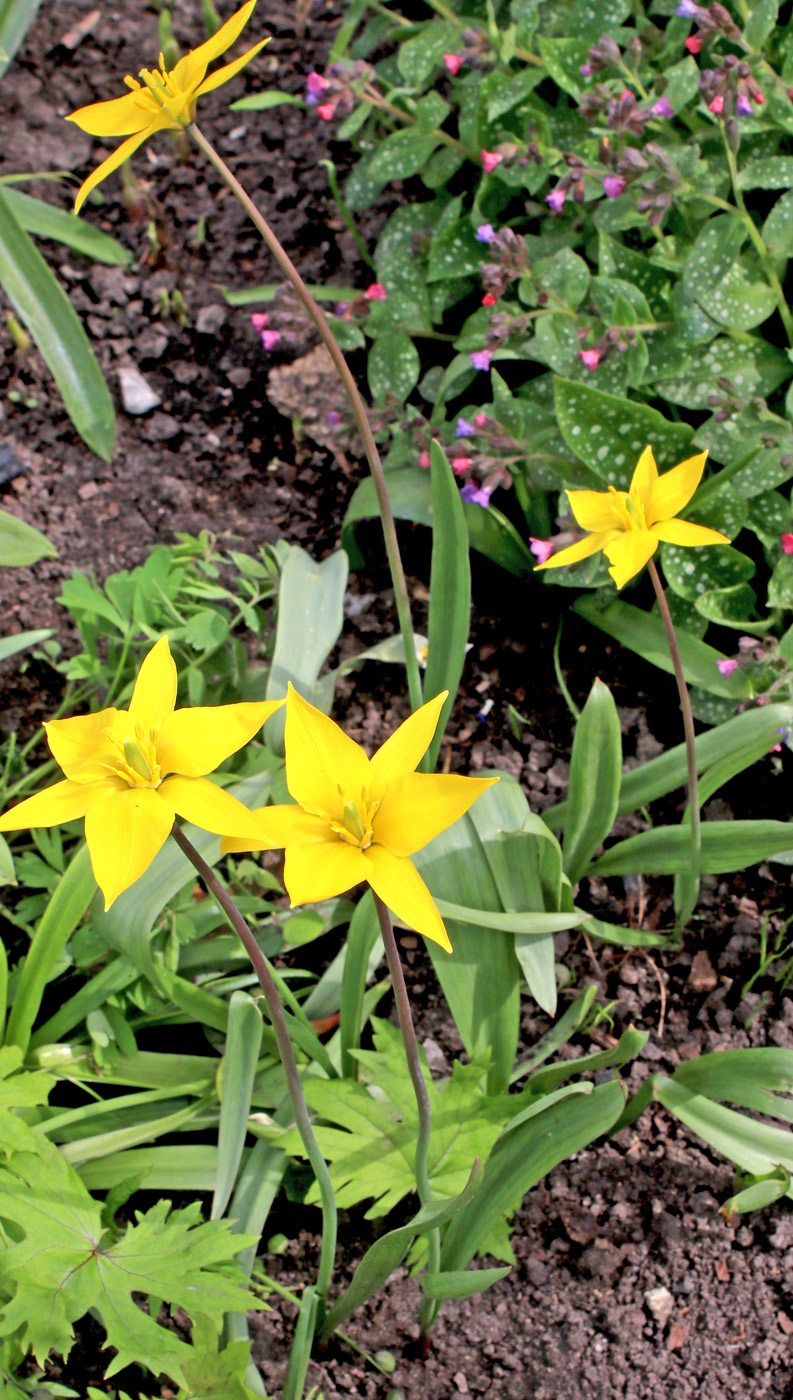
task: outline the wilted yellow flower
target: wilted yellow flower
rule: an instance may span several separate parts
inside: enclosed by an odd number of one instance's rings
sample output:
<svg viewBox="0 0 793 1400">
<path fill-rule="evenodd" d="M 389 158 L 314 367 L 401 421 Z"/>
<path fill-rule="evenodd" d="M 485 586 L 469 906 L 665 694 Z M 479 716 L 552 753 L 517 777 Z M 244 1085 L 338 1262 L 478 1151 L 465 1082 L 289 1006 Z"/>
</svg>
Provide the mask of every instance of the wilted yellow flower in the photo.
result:
<svg viewBox="0 0 793 1400">
<path fill-rule="evenodd" d="M 269 40 L 262 40 L 233 62 L 205 77 L 208 64 L 227 50 L 236 40 L 252 13 L 256 0 L 248 0 L 208 41 L 183 57 L 170 72 L 166 72 L 162 52 L 159 56 L 160 70 L 140 70 L 141 83 L 129 76 L 124 80 L 131 91 L 122 97 L 84 107 L 69 115 L 68 119 L 90 134 L 101 137 L 129 137 L 83 183 L 75 199 L 75 212 L 79 210 L 87 196 L 103 179 L 122 164 L 150 136 L 161 129 L 182 129 L 194 120 L 197 98 L 230 81 Z"/>
<path fill-rule="evenodd" d="M 96 880 L 105 897 L 105 909 L 145 871 L 170 834 L 176 814 L 212 833 L 255 835 L 259 829 L 255 816 L 234 797 L 204 776 L 248 742 L 283 701 L 248 703 L 174 710 L 178 676 L 165 636 L 158 641 L 141 664 L 128 711 L 109 707 L 98 713 L 44 724 L 50 749 L 67 778 L 17 805 L 0 818 L 0 831 L 59 824 L 84 816 L 86 839 Z"/>
<path fill-rule="evenodd" d="M 635 469 L 629 491 L 619 491 L 611 485 L 606 493 L 587 490 L 566 491 L 572 511 L 580 527 L 593 533 L 536 566 L 534 571 L 573 564 L 602 550 L 610 561 L 610 573 L 620 589 L 644 567 L 662 541 L 683 546 L 729 544 L 729 539 L 715 530 L 676 518 L 698 489 L 708 452 L 695 455 L 660 476 L 650 446 L 643 451 Z"/>
<path fill-rule="evenodd" d="M 285 741 L 287 787 L 296 804 L 265 807 L 254 812 L 264 836 L 257 841 L 247 839 L 245 832 L 223 840 L 222 851 L 248 851 L 267 847 L 285 847 L 285 884 L 293 906 L 330 898 L 365 881 L 401 921 L 451 951 L 451 947 L 440 913 L 410 857 L 465 813 L 479 795 L 497 779 L 425 774 L 414 771 L 431 741 L 447 692 L 442 693 L 416 711 L 388 738 L 372 759 L 327 716 L 312 706 L 290 684 L 287 701 Z"/>
</svg>

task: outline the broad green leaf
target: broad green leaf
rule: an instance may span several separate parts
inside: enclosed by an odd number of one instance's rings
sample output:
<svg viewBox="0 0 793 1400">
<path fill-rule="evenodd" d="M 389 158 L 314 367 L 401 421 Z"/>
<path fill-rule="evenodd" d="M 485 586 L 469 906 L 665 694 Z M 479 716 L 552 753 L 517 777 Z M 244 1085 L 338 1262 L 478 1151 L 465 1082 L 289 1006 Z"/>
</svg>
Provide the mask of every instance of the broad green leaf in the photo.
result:
<svg viewBox="0 0 793 1400">
<path fill-rule="evenodd" d="M 664 374 L 661 386 L 664 397 L 686 408 L 706 409 L 714 392 L 714 382 L 719 379 L 727 380 L 739 396 L 768 395 L 791 374 L 790 361 L 777 347 L 758 337 L 745 336 L 738 340 L 723 335 L 693 350 L 691 362 L 682 369 L 674 363 L 679 356 L 679 346 L 673 341 L 667 352 L 673 356 L 671 372 Z M 653 361 L 651 357 L 648 377 L 652 377 Z"/>
<path fill-rule="evenodd" d="M 66 1358 L 74 1342 L 72 1324 L 90 1309 L 96 1310 L 105 1328 L 108 1345 L 117 1350 L 106 1373 L 109 1377 L 131 1363 L 147 1366 L 156 1374 L 164 1372 L 182 1383 L 181 1363 L 191 1352 L 187 1344 L 140 1309 L 132 1293 L 151 1294 L 191 1310 L 190 1317 L 207 1317 L 219 1331 L 224 1313 L 256 1305 L 251 1293 L 224 1271 L 240 1244 L 251 1240 L 232 1234 L 226 1222 L 200 1223 L 200 1203 L 173 1212 L 166 1199 L 139 1215 L 118 1240 L 105 1239 L 99 1204 L 92 1199 L 77 1174 L 54 1149 L 45 1155 L 15 1153 L 11 1168 L 0 1169 L 0 1211 L 5 1221 L 13 1221 L 19 1240 L 0 1253 L 0 1280 L 9 1300 L 3 1307 L 3 1325 L 8 1335 L 20 1328 L 21 1343 L 43 1364 L 53 1346 Z"/>
<path fill-rule="evenodd" d="M 232 993 L 229 1003 L 228 1030 L 222 1069 L 220 1096 L 221 1105 L 218 1138 L 218 1174 L 211 1207 L 211 1219 L 218 1219 L 224 1215 L 234 1187 L 245 1144 L 254 1078 L 258 1064 L 262 1035 L 262 1016 L 256 1002 L 245 992 L 239 990 Z"/>
<path fill-rule="evenodd" d="M 572 606 L 575 611 L 654 665 L 673 675 L 673 669 L 663 622 L 659 617 L 616 599 L 603 606 L 594 594 L 576 598 Z M 744 671 L 738 671 L 727 677 L 721 676 L 716 663 L 724 656 L 701 640 L 680 632 L 677 639 L 686 681 L 716 695 L 735 700 L 746 699 L 752 695 L 752 684 Z"/>
<path fill-rule="evenodd" d="M 332 702 L 333 690 L 318 679 L 320 671 L 337 641 L 343 627 L 343 601 L 348 575 L 348 558 L 341 549 L 319 563 L 297 545 L 291 545 L 281 575 L 278 604 L 278 617 L 273 658 L 267 682 L 266 699 L 278 699 L 286 696 L 289 681 L 314 705 L 327 712 Z M 275 753 L 283 753 L 283 737 L 285 714 L 283 708 L 268 720 L 266 731 L 268 745 Z"/>
<path fill-rule="evenodd" d="M 762 238 L 772 256 L 787 259 L 793 254 L 793 190 L 780 198 L 771 211 L 762 228 Z"/>
<path fill-rule="evenodd" d="M 14 515 L 5 511 L 0 511 L 0 567 L 19 566 L 28 566 L 43 558 L 57 558 L 57 550 L 43 534 Z"/>
<path fill-rule="evenodd" d="M 548 73 L 561 89 L 577 100 L 580 96 L 583 84 L 581 67 L 585 62 L 588 49 L 588 41 L 578 38 L 557 38 L 540 34 L 537 38 L 538 48 Z"/>
<path fill-rule="evenodd" d="M 761 50 L 765 41 L 772 32 L 777 23 L 779 5 L 777 0 L 755 0 L 748 18 L 743 26 L 744 39 L 749 48 L 756 51 Z"/>
<path fill-rule="evenodd" d="M 16 1110 L 29 1110 L 45 1103 L 56 1082 L 52 1076 L 39 1071 L 22 1070 L 23 1052 L 18 1046 L 0 1045 L 0 1155 L 0 1163 L 13 1151 L 35 1150 L 36 1140 L 32 1130 Z M 3 950 L 0 955 L 3 973 L 5 971 L 5 955 Z M 5 1002 L 5 990 L 1 986 L 3 1009 Z"/>
<path fill-rule="evenodd" d="M 695 238 L 685 267 L 683 281 L 684 292 L 701 306 L 711 318 L 732 331 L 748 330 L 768 319 L 776 305 L 776 293 L 763 282 L 751 282 L 740 260 L 741 249 L 747 233 L 740 220 L 731 216 L 719 215 L 704 226 Z"/>
<path fill-rule="evenodd" d="M 678 595 L 695 602 L 702 595 L 714 589 L 729 588 L 746 582 L 755 572 L 755 565 L 747 556 L 727 545 L 720 545 L 699 549 L 686 548 L 676 545 L 662 544 L 663 568 L 667 581 Z"/>
<path fill-rule="evenodd" d="M 486 1163 L 483 1183 L 474 1202 L 458 1215 L 449 1227 L 442 1247 L 441 1270 L 455 1272 L 467 1266 L 502 1215 L 515 1209 L 529 1190 L 555 1166 L 610 1129 L 622 1113 L 624 1093 L 616 1081 L 593 1088 L 589 1085 L 579 1085 L 557 1091 L 559 1098 L 547 1106 L 540 1100 L 518 1126 L 508 1124 Z"/>
<path fill-rule="evenodd" d="M 411 337 L 403 330 L 395 330 L 381 336 L 375 340 L 369 353 L 367 369 L 370 392 L 375 401 L 383 401 L 387 395 L 395 395 L 399 403 L 404 403 L 418 382 L 420 365 L 418 353 Z"/>
<path fill-rule="evenodd" d="M 700 1055 L 680 1065 L 674 1075 L 675 1081 L 693 1092 L 720 1102 L 728 1102 L 793 1124 L 793 1104 L 789 1098 L 793 1088 L 793 1052 L 789 1049 L 766 1046 L 723 1051 Z"/>
<path fill-rule="evenodd" d="M 439 143 L 436 136 L 423 133 L 411 127 L 393 132 L 380 142 L 373 157 L 368 163 L 368 175 L 371 180 L 383 183 L 406 179 L 419 172 L 429 159 Z"/>
<path fill-rule="evenodd" d="M 56 381 L 72 423 L 87 445 L 106 461 L 111 460 L 115 434 L 115 414 L 108 389 L 81 324 L 68 299 L 43 259 L 12 213 L 6 194 L 0 188 L 0 267 L 3 287 L 17 314 L 30 331 Z"/>
<path fill-rule="evenodd" d="M 563 847 L 565 872 L 573 885 L 581 879 L 594 853 L 610 832 L 617 810 L 621 777 L 622 751 L 620 721 L 608 686 L 596 679 L 575 729 L 571 759 L 568 811 Z"/>
<path fill-rule="evenodd" d="M 131 261 L 131 253 L 118 241 L 78 216 L 9 187 L 4 190 L 5 199 L 21 227 L 28 233 L 64 244 L 94 261 L 110 265 L 128 266 Z"/>
<path fill-rule="evenodd" d="M 422 1210 L 407 1224 L 380 1236 L 366 1252 L 357 1268 L 350 1284 L 327 1315 L 322 1331 L 323 1338 L 327 1338 L 362 1303 L 380 1288 L 402 1261 L 414 1239 L 446 1224 L 475 1198 L 484 1176 L 480 1162 L 475 1161 L 467 1181 L 458 1195 L 450 1200 L 437 1201 Z"/>
<path fill-rule="evenodd" d="M 588 385 L 557 378 L 554 383 L 554 398 L 559 427 L 568 446 L 605 482 L 626 489 L 642 451 L 648 446 L 652 446 L 660 471 L 664 471 L 686 457 L 692 431 L 687 425 L 670 422 L 655 410 L 643 404 L 605 393 Z"/>
<path fill-rule="evenodd" d="M 739 172 L 738 185 L 741 190 L 749 190 L 757 188 L 768 189 L 782 189 L 787 190 L 793 187 L 793 156 L 770 156 L 752 160 Z"/>
<path fill-rule="evenodd" d="M 429 700 L 445 689 L 449 692 L 441 712 L 426 760 L 427 771 L 434 770 L 447 722 L 456 697 L 464 666 L 470 627 L 471 597 L 471 577 L 468 536 L 462 499 L 448 457 L 437 442 L 433 441 L 430 448 L 432 501 L 432 549 L 426 673 L 424 684 L 425 695 Z"/>
<path fill-rule="evenodd" d="M 365 1217 L 373 1220 L 386 1214 L 415 1190 L 415 1149 L 418 1118 L 414 1091 L 405 1067 L 404 1046 L 398 1028 L 372 1017 L 375 1049 L 356 1051 L 363 1083 L 348 1079 L 322 1080 L 315 1076 L 304 1077 L 304 1094 L 316 1118 L 315 1135 L 329 1167 L 339 1209 L 345 1209 L 366 1200 L 371 1201 Z M 505 1097 L 486 1093 L 483 1086 L 484 1062 L 481 1058 L 467 1065 L 455 1062 L 450 1077 L 434 1082 L 423 1068 L 433 1118 L 428 1161 L 430 1183 L 435 1197 L 453 1198 L 463 1189 L 476 1156 L 485 1156 L 497 1138 L 508 1110 Z M 306 1155 L 296 1127 L 285 1132 L 259 1130 L 292 1155 Z M 318 1198 L 317 1185 L 310 1186 L 307 1197 L 310 1202 Z M 370 1091 L 370 1085 L 377 1085 L 376 1095 Z"/>
<path fill-rule="evenodd" d="M 397 64 L 400 74 L 413 89 L 422 89 L 437 68 L 441 65 L 443 52 L 453 52 L 458 41 L 459 31 L 455 25 L 444 19 L 435 19 L 422 25 L 420 31 L 400 44 L 397 51 Z"/>
<path fill-rule="evenodd" d="M 701 873 L 706 874 L 731 873 L 793 849 L 793 823 L 758 819 L 705 822 L 702 827 Z M 664 875 L 673 875 L 686 866 L 689 857 L 691 837 L 687 827 L 658 827 L 619 842 L 593 863 L 589 873 L 600 876 L 634 873 Z"/>
</svg>

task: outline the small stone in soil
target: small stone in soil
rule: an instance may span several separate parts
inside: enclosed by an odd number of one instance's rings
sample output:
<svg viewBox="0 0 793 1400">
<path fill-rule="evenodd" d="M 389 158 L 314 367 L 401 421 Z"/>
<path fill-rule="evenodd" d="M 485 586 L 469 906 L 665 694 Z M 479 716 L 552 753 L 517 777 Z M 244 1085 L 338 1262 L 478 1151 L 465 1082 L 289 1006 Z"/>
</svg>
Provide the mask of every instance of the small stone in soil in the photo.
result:
<svg viewBox="0 0 793 1400">
<path fill-rule="evenodd" d="M 0 485 L 4 484 L 23 474 L 27 469 L 19 460 L 10 444 L 4 442 L 0 447 Z"/>
<path fill-rule="evenodd" d="M 660 1328 L 664 1328 L 674 1309 L 674 1300 L 672 1295 L 666 1287 L 661 1286 L 646 1291 L 644 1297 L 646 1305 Z"/>
<path fill-rule="evenodd" d="M 117 370 L 124 411 L 133 416 L 144 415 L 160 405 L 162 401 L 160 397 L 151 387 L 135 367 L 122 367 Z"/>
<path fill-rule="evenodd" d="M 196 320 L 196 330 L 201 334 L 213 336 L 221 329 L 227 318 L 226 308 L 216 303 L 200 308 Z"/>
</svg>

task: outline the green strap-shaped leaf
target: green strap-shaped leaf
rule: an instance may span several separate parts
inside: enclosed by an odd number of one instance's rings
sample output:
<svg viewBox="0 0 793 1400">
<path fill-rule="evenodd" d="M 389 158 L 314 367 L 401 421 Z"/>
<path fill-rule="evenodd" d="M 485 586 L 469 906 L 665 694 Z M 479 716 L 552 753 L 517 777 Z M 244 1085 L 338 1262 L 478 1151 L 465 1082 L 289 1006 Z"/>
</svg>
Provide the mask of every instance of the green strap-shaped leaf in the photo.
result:
<svg viewBox="0 0 793 1400">
<path fill-rule="evenodd" d="M 85 912 L 96 890 L 87 846 L 81 845 L 57 886 L 39 924 L 28 952 L 16 992 L 7 1027 L 6 1043 L 26 1049 L 43 994 L 54 967 L 70 936 Z"/>
<path fill-rule="evenodd" d="M 567 818 L 563 846 L 565 872 L 573 885 L 581 879 L 594 852 L 610 832 L 617 810 L 621 777 L 622 753 L 620 722 L 611 692 L 604 683 L 596 679 L 576 726 L 572 750 Z"/>
<path fill-rule="evenodd" d="M 506 1276 L 510 1271 L 510 1266 L 447 1272 L 422 1276 L 420 1280 L 422 1291 L 426 1297 L 442 1302 L 449 1299 L 459 1299 L 473 1296 L 483 1291 Z"/>
<path fill-rule="evenodd" d="M 59 242 L 94 260 L 108 265 L 127 266 L 131 261 L 131 253 L 118 241 L 78 216 L 7 186 L 4 190 L 4 197 L 20 225 L 27 233 Z"/>
<path fill-rule="evenodd" d="M 0 639 L 0 661 L 3 661 L 23 650 L 35 645 L 53 635 L 52 629 L 36 629 Z M 0 883 L 9 883 L 2 880 L 2 862 L 0 859 Z"/>
<path fill-rule="evenodd" d="M 348 929 L 346 955 L 343 968 L 340 998 L 340 1038 L 341 1072 L 344 1078 L 358 1079 L 358 1062 L 353 1052 L 360 1048 L 363 1011 L 369 960 L 379 933 L 379 926 L 371 892 L 367 890 L 357 905 Z"/>
<path fill-rule="evenodd" d="M 485 509 L 473 503 L 466 503 L 463 508 L 471 547 L 486 556 L 517 577 L 528 578 L 532 575 L 536 561 L 512 523 L 493 505 Z M 429 472 L 419 468 L 398 468 L 385 473 L 394 517 L 432 526 L 432 489 Z M 357 487 L 348 506 L 343 523 L 342 544 L 348 555 L 353 569 L 362 567 L 364 559 L 355 541 L 355 528 L 358 522 L 379 516 L 372 478 L 366 478 Z"/>
<path fill-rule="evenodd" d="M 0 0 L 0 79 L 3 76 L 35 18 L 42 0 Z"/>
<path fill-rule="evenodd" d="M 620 600 L 613 600 L 604 607 L 596 595 L 589 594 L 575 599 L 573 610 L 659 668 L 671 674 L 674 668 L 670 656 L 664 627 L 661 618 Z M 706 643 L 681 631 L 678 635 L 678 644 L 686 681 L 711 693 L 737 701 L 751 697 L 752 685 L 746 672 L 739 670 L 728 676 L 722 676 L 718 669 L 717 661 L 725 659 L 721 653 Z"/>
<path fill-rule="evenodd" d="M 228 1031 L 222 1070 L 221 1104 L 218 1140 L 218 1167 L 210 1218 L 217 1219 L 223 1216 L 231 1196 L 244 1149 L 254 1081 L 262 1038 L 262 1015 L 256 1003 L 246 992 L 239 990 L 232 993 L 229 1004 Z"/>
<path fill-rule="evenodd" d="M 90 448 L 106 461 L 111 460 L 115 434 L 115 413 L 108 389 L 81 323 L 64 292 L 38 251 L 13 214 L 5 192 L 0 188 L 0 280 L 17 314 L 30 331 L 55 379 L 74 427 Z"/>
<path fill-rule="evenodd" d="M 445 688 L 448 692 L 428 754 L 427 771 L 434 770 L 443 736 L 456 695 L 463 669 L 470 628 L 471 580 L 468 535 L 462 499 L 449 460 L 438 443 L 434 440 L 430 447 L 433 533 L 428 630 L 427 663 L 424 691 L 429 700 Z"/>
<path fill-rule="evenodd" d="M 782 853 L 793 851 L 793 823 L 766 820 L 707 821 L 702 826 L 701 874 L 730 873 Z M 687 826 L 659 827 L 627 839 L 612 847 L 591 866 L 591 873 L 599 876 L 633 874 L 675 875 L 690 857 L 690 832 Z"/>
<path fill-rule="evenodd" d="M 474 1203 L 458 1215 L 451 1223 L 442 1247 L 441 1270 L 455 1272 L 466 1267 L 504 1212 L 515 1209 L 527 1192 L 556 1165 L 608 1130 L 618 1118 L 623 1108 L 624 1096 L 620 1083 L 613 1081 L 588 1092 L 590 1085 L 579 1085 L 557 1091 L 555 1100 L 546 1105 L 542 1100 L 519 1116 L 521 1123 L 508 1124 L 491 1153 L 485 1168 L 483 1184 Z"/>
<path fill-rule="evenodd" d="M 337 641 L 343 625 L 343 601 L 348 575 L 348 560 L 343 550 L 337 551 L 320 563 L 298 546 L 290 546 L 282 571 L 279 592 L 277 630 L 272 664 L 268 678 L 266 699 L 285 698 L 290 680 L 297 688 L 303 697 L 327 712 L 332 702 L 333 690 L 318 683 L 319 672 Z M 268 745 L 275 753 L 283 754 L 284 708 L 268 721 L 266 732 Z"/>
<path fill-rule="evenodd" d="M 0 567 L 27 566 L 43 558 L 57 558 L 57 550 L 43 534 L 14 515 L 8 512 L 0 511 Z"/>
<path fill-rule="evenodd" d="M 362 1303 L 379 1289 L 401 1262 L 414 1239 L 448 1223 L 475 1199 L 483 1180 L 483 1168 L 477 1160 L 462 1192 L 454 1199 L 436 1202 L 421 1211 L 407 1224 L 383 1235 L 369 1248 L 358 1266 L 350 1284 L 328 1313 L 321 1335 L 326 1339 Z"/>
</svg>

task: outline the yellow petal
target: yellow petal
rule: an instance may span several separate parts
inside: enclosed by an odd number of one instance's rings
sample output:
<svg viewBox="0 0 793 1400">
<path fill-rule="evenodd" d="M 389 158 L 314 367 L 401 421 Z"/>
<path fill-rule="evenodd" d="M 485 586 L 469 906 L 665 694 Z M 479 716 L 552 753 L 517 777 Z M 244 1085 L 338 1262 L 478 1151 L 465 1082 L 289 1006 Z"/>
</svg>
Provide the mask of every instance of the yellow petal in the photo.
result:
<svg viewBox="0 0 793 1400">
<path fill-rule="evenodd" d="M 328 823 L 307 813 L 298 804 L 283 804 L 256 809 L 251 813 L 257 820 L 261 833 L 257 841 L 235 836 L 225 837 L 221 845 L 221 853 L 251 851 L 263 849 L 279 849 L 293 843 L 308 844 L 330 840 L 330 828 Z"/>
<path fill-rule="evenodd" d="M 326 814 L 341 823 L 345 798 L 339 789 L 351 800 L 359 800 L 362 788 L 368 785 L 370 774 L 370 761 L 362 748 L 345 734 L 331 719 L 306 701 L 290 682 L 288 691 L 285 731 L 286 775 L 288 791 L 300 804 L 312 811 Z"/>
<path fill-rule="evenodd" d="M 106 776 L 106 768 L 102 766 L 118 755 L 104 736 L 104 730 L 116 722 L 118 711 L 111 707 L 97 713 L 60 720 L 54 720 L 44 724 L 50 750 L 67 777 L 85 782 L 100 780 Z"/>
<path fill-rule="evenodd" d="M 157 733 L 166 717 L 173 712 L 177 689 L 177 671 L 171 655 L 167 637 L 161 637 L 146 655 L 138 673 L 129 707 L 129 719 L 132 725 L 138 724 Z"/>
<path fill-rule="evenodd" d="M 139 89 L 118 98 L 86 106 L 69 115 L 66 119 L 73 122 L 84 131 L 99 137 L 114 137 L 131 135 L 147 129 L 159 110 L 156 100 L 146 89 Z"/>
<path fill-rule="evenodd" d="M 411 773 L 397 780 L 388 787 L 373 823 L 375 843 L 384 846 L 396 856 L 409 856 L 423 847 L 439 833 L 459 819 L 487 787 L 496 782 L 497 778 L 480 779 L 454 775 L 438 775 Z"/>
<path fill-rule="evenodd" d="M 383 846 L 373 845 L 364 854 L 369 867 L 368 879 L 373 889 L 399 920 L 442 946 L 446 951 L 451 952 L 452 948 L 442 919 L 426 885 L 411 861 L 394 855 Z"/>
<path fill-rule="evenodd" d="M 255 840 L 259 834 L 259 824 L 254 814 L 233 796 L 204 777 L 172 776 L 164 780 L 156 791 L 180 817 L 207 831 L 223 835 L 248 836 Z"/>
<path fill-rule="evenodd" d="M 142 875 L 166 841 L 174 822 L 174 810 L 157 790 L 127 788 L 106 800 L 94 803 L 86 814 L 85 833 L 95 879 L 104 896 L 106 911 L 116 898 Z"/>
<path fill-rule="evenodd" d="M 164 773 L 175 772 L 187 777 L 198 777 L 212 772 L 223 761 L 241 748 L 256 735 L 270 715 L 284 704 L 284 700 L 277 700 L 175 710 L 162 720 L 157 743 L 157 760 Z"/>
<path fill-rule="evenodd" d="M 61 824 L 84 816 L 93 804 L 109 797 L 126 785 L 121 780 L 110 777 L 100 783 L 77 783 L 67 779 L 23 801 L 0 817 L 0 831 L 10 831 L 30 827 L 47 827 Z"/>
<path fill-rule="evenodd" d="M 658 521 L 666 521 L 677 515 L 688 503 L 696 491 L 701 479 L 708 453 L 703 452 L 681 463 L 658 477 L 651 490 L 649 505 L 645 507 L 648 525 L 651 529 Z"/>
<path fill-rule="evenodd" d="M 631 493 L 637 496 L 646 514 L 651 509 L 652 493 L 658 478 L 657 465 L 651 447 L 647 446 L 642 453 L 633 474 L 631 485 Z"/>
<path fill-rule="evenodd" d="M 619 528 L 620 523 L 614 509 L 614 498 L 611 492 L 597 492 L 590 490 L 574 490 L 566 492 L 575 519 L 582 528 L 588 531 L 603 532 Z M 626 493 L 619 493 L 622 499 Z"/>
<path fill-rule="evenodd" d="M 292 905 L 319 901 L 336 896 L 369 878 L 369 865 L 360 849 L 339 839 L 309 844 L 292 844 L 285 849 L 284 883 L 289 894 Z"/>
<path fill-rule="evenodd" d="M 609 571 L 618 588 L 621 588 L 644 567 L 657 548 L 659 541 L 658 537 L 653 531 L 625 531 L 603 549 L 611 564 Z"/>
<path fill-rule="evenodd" d="M 717 531 L 694 523 L 678 519 L 674 519 L 654 525 L 654 532 L 661 540 L 673 544 L 685 546 L 697 546 L 721 544 L 730 544 L 729 538 Z"/>
<path fill-rule="evenodd" d="M 392 782 L 406 774 L 413 772 L 426 751 L 434 735 L 442 707 L 448 695 L 448 691 L 443 691 L 412 714 L 390 735 L 371 760 L 369 788 L 371 800 L 380 800 Z"/>
<path fill-rule="evenodd" d="M 270 41 L 268 37 L 255 45 L 239 58 L 212 73 L 209 77 L 205 79 L 195 91 L 193 97 L 197 98 L 221 86 L 229 81 Z"/>
<path fill-rule="evenodd" d="M 83 183 L 77 193 L 74 204 L 74 212 L 78 213 L 88 195 L 110 174 L 125 162 L 153 131 L 161 129 L 168 123 L 160 120 L 156 126 L 152 125 L 132 136 L 114 151 L 106 160 L 101 163 Z"/>
<path fill-rule="evenodd" d="M 204 43 L 181 58 L 169 75 L 175 87 L 180 91 L 194 91 L 203 77 L 210 62 L 225 52 L 236 40 L 250 17 L 257 0 L 249 0 Z"/>
<path fill-rule="evenodd" d="M 554 554 L 546 561 L 535 566 L 534 572 L 547 568 L 571 565 L 602 550 L 622 532 L 616 529 L 593 534 Z"/>
</svg>

